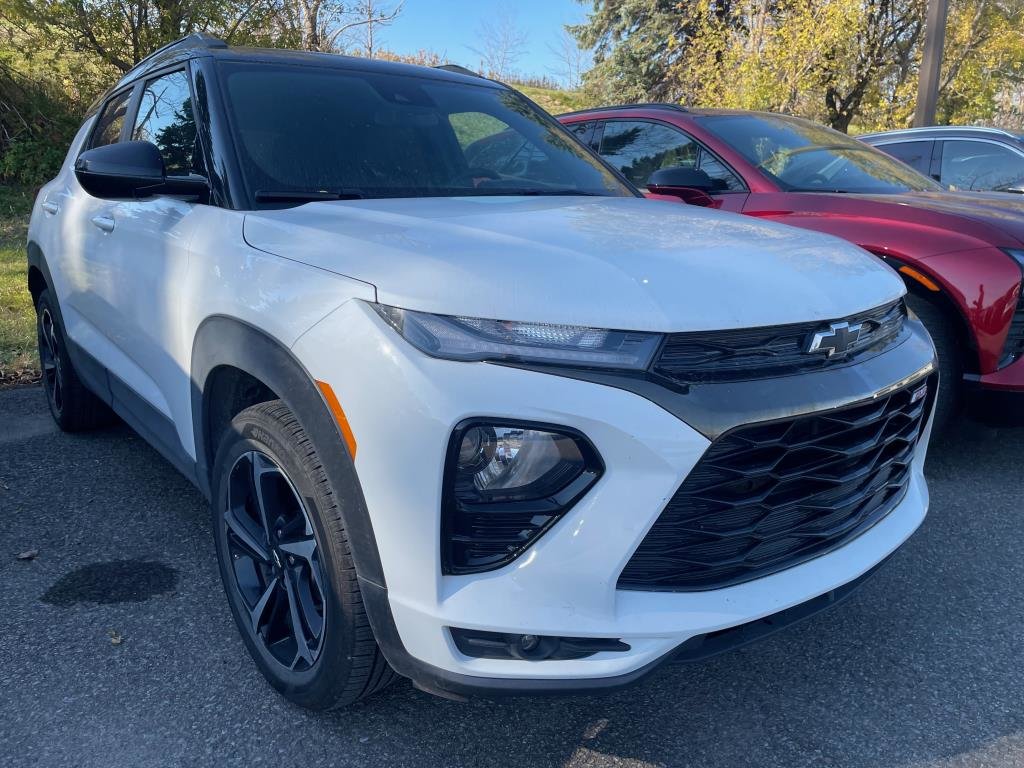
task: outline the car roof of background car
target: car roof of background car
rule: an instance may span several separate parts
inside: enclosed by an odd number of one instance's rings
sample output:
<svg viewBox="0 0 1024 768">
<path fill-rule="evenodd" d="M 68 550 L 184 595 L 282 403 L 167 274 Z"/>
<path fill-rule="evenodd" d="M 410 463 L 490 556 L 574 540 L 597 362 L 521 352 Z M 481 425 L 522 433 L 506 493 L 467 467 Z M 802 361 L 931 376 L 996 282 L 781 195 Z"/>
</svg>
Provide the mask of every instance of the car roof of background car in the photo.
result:
<svg viewBox="0 0 1024 768">
<path fill-rule="evenodd" d="M 796 120 L 805 120 L 805 118 L 785 114 L 762 111 L 722 108 L 696 108 L 670 103 L 657 102 L 649 103 L 623 104 L 597 107 L 558 114 L 557 118 L 582 117 L 590 116 L 598 113 L 621 112 L 633 110 L 653 112 L 661 111 L 694 117 L 740 115 L 745 115 L 779 117 Z"/>
<path fill-rule="evenodd" d="M 979 126 L 950 126 L 928 126 L 867 133 L 857 137 L 864 140 L 885 138 L 885 139 L 905 137 L 923 139 L 955 136 L 968 137 L 999 137 L 1008 138 L 1018 142 L 1024 141 L 1024 132 L 993 127 Z"/>
<path fill-rule="evenodd" d="M 315 65 L 314 66 L 425 78 L 500 88 L 508 88 L 503 84 L 454 65 L 432 67 L 328 53 L 266 48 L 236 47 L 208 34 L 196 33 L 167 44 L 142 60 L 118 80 L 116 84 L 95 101 L 88 111 L 90 115 L 114 92 L 154 71 L 195 58 L 212 57 L 228 61 Z"/>
</svg>

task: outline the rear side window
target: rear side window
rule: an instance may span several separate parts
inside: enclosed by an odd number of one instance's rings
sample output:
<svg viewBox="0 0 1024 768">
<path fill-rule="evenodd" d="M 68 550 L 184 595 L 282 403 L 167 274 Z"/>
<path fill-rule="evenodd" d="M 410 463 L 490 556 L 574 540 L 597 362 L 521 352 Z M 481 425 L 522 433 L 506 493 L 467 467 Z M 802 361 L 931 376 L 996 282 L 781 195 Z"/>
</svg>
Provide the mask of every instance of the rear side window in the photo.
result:
<svg viewBox="0 0 1024 768">
<path fill-rule="evenodd" d="M 132 91 L 128 89 L 109 100 L 103 108 L 97 121 L 89 147 L 94 148 L 119 142 L 125 120 L 125 118 Z"/>
<path fill-rule="evenodd" d="M 157 78 L 148 82 L 141 97 L 132 135 L 133 140 L 148 141 L 155 144 L 163 157 L 167 174 L 171 176 L 186 176 L 193 172 L 202 172 L 196 139 L 196 128 L 187 73 L 178 71 Z"/>
<path fill-rule="evenodd" d="M 933 145 L 933 141 L 912 141 L 908 142 L 891 143 L 879 146 L 883 151 L 924 174 L 929 174 Z"/>
</svg>

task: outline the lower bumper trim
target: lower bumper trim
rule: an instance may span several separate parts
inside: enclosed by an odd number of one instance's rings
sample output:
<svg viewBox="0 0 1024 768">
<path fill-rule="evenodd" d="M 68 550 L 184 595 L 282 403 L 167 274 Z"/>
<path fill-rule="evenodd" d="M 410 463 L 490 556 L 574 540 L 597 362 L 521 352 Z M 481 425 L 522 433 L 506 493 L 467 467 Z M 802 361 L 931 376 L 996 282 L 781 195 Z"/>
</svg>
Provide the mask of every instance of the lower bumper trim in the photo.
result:
<svg viewBox="0 0 1024 768">
<path fill-rule="evenodd" d="M 459 674 L 438 668 L 415 659 L 405 649 L 392 616 L 385 587 L 360 579 L 363 600 L 378 643 L 391 666 L 400 674 L 411 679 L 414 685 L 421 690 L 447 699 L 464 700 L 471 696 L 498 697 L 519 695 L 590 694 L 619 689 L 640 681 L 668 662 L 698 662 L 752 643 L 801 622 L 846 600 L 886 562 L 887 558 L 856 579 L 806 602 L 763 618 L 730 628 L 692 637 L 659 658 L 629 673 L 610 677 L 566 679 L 489 678 Z"/>
</svg>

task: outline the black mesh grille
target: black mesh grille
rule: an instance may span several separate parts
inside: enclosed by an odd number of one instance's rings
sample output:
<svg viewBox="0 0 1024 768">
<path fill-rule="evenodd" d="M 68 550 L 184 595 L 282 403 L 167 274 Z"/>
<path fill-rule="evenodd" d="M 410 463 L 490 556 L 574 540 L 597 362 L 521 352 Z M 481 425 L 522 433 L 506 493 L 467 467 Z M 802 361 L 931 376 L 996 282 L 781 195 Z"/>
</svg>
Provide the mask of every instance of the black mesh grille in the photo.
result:
<svg viewBox="0 0 1024 768">
<path fill-rule="evenodd" d="M 809 559 L 852 539 L 886 515 L 906 492 L 915 446 L 935 389 L 933 376 L 926 383 L 920 381 L 895 393 L 853 406 L 769 423 L 740 427 L 725 434 L 711 446 L 665 508 L 620 575 L 618 586 L 625 589 L 690 591 L 718 588 L 757 578 Z"/>
<path fill-rule="evenodd" d="M 814 322 L 768 327 L 720 331 L 669 334 L 652 370 L 656 373 L 680 384 L 762 378 L 820 369 L 849 362 L 873 350 L 879 349 L 900 335 L 906 316 L 905 303 L 901 300 L 866 312 L 842 319 L 851 324 L 862 324 L 860 338 L 845 352 L 828 357 L 823 353 L 806 352 L 810 340 L 816 332 L 829 328 L 830 322 Z"/>
<path fill-rule="evenodd" d="M 1024 286 L 1022 291 L 1016 311 L 1012 319 L 1009 333 L 1004 346 L 1004 354 L 1001 363 L 1002 367 L 1024 356 Z"/>
</svg>

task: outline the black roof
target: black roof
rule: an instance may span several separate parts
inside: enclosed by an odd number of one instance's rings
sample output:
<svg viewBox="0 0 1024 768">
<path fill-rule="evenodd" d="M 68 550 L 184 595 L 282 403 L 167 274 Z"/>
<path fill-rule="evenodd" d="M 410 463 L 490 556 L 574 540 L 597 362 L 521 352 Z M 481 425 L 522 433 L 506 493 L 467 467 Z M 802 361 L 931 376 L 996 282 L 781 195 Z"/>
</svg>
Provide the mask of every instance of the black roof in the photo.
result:
<svg viewBox="0 0 1024 768">
<path fill-rule="evenodd" d="M 212 57 L 220 60 L 269 62 L 303 64 L 417 77 L 428 77 L 433 79 L 476 84 L 487 84 L 497 88 L 506 87 L 501 84 L 478 75 L 456 65 L 445 65 L 438 68 L 327 53 L 264 48 L 236 47 L 210 35 L 197 33 L 178 40 L 162 47 L 141 61 L 120 79 L 114 89 L 134 81 L 152 71 L 187 60 L 202 57 Z"/>
</svg>

